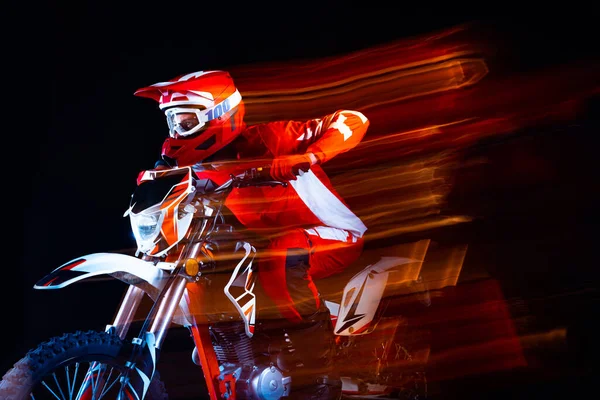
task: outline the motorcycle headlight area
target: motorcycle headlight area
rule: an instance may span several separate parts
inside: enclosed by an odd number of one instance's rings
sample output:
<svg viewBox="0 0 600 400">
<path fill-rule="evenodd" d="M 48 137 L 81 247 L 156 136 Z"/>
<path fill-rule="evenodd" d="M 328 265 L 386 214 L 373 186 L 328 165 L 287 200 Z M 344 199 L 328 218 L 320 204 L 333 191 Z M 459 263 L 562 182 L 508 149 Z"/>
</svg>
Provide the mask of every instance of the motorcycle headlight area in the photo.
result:
<svg viewBox="0 0 600 400">
<path fill-rule="evenodd" d="M 145 171 L 131 198 L 129 210 L 124 214 L 130 216 L 132 231 L 138 246 L 138 250 L 146 254 L 157 256 L 163 255 L 172 247 L 185 237 L 190 226 L 196 209 L 190 203 L 194 196 L 195 187 L 190 166 L 183 168 L 160 171 Z"/>
<path fill-rule="evenodd" d="M 135 238 L 141 251 L 147 251 L 152 249 L 155 245 L 159 236 L 162 224 L 164 220 L 165 213 L 161 210 L 156 211 L 158 212 L 145 212 L 135 215 L 130 215 L 132 230 Z"/>
<path fill-rule="evenodd" d="M 135 224 L 135 228 L 136 238 L 140 241 L 153 241 L 157 237 L 160 230 L 160 223 L 161 225 L 165 213 L 155 213 L 153 214 L 143 214 L 133 218 Z"/>
<path fill-rule="evenodd" d="M 155 210 L 148 209 L 138 214 L 131 214 L 130 217 L 132 229 L 139 250 L 145 253 L 151 252 L 161 241 L 165 241 L 160 246 L 160 250 L 153 255 L 160 255 L 165 252 L 182 239 L 183 239 L 189 228 L 194 214 L 194 208 L 188 206 L 180 207 L 174 211 L 174 215 L 166 215 L 170 212 L 173 213 L 173 210 L 159 208 Z M 165 223 L 165 219 L 174 222 L 172 223 Z"/>
</svg>

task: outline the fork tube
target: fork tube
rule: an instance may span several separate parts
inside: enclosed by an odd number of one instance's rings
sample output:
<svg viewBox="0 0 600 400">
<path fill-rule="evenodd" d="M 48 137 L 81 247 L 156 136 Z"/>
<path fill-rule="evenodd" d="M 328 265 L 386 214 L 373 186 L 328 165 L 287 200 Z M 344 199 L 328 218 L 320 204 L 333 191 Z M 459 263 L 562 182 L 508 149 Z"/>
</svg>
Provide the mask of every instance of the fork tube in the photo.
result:
<svg viewBox="0 0 600 400">
<path fill-rule="evenodd" d="M 149 332 L 153 333 L 155 337 L 155 347 L 160 348 L 170 325 L 176 308 L 179 304 L 181 300 L 186 287 L 187 281 L 185 277 L 176 277 L 166 291 L 162 301 L 160 303 L 154 320 Z"/>
<path fill-rule="evenodd" d="M 143 290 L 136 286 L 130 285 L 126 292 L 112 326 L 116 329 L 116 334 L 122 339 L 124 339 L 128 331 L 135 314 L 145 293 Z"/>
<path fill-rule="evenodd" d="M 145 292 L 136 286 L 130 285 L 127 290 L 122 301 L 119 309 L 112 325 L 107 327 L 107 331 L 110 327 L 115 327 L 115 332 L 120 338 L 124 340 L 136 312 L 140 304 Z M 106 382 L 104 376 L 108 365 L 97 362 L 92 362 L 84 378 L 84 382 L 74 399 L 81 400 L 90 398 L 95 399 L 104 389 Z"/>
</svg>

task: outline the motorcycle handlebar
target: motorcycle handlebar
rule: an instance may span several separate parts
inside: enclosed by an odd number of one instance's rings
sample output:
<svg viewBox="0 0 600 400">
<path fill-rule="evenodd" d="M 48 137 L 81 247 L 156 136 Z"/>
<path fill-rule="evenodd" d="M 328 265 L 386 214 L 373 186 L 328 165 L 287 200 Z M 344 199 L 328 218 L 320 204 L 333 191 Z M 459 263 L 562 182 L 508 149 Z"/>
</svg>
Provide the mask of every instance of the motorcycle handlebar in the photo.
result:
<svg viewBox="0 0 600 400">
<path fill-rule="evenodd" d="M 288 182 L 284 181 L 274 180 L 271 174 L 271 165 L 267 165 L 260 167 L 255 167 L 247 169 L 244 173 L 236 178 L 236 186 L 251 186 L 278 185 L 287 186 Z M 300 171 L 307 173 L 311 167 L 310 163 L 302 163 L 295 166 L 292 170 L 295 175 L 300 175 Z"/>
<path fill-rule="evenodd" d="M 273 179 L 271 172 L 271 165 L 266 165 L 261 167 L 255 168 L 250 168 L 247 172 L 259 178 L 269 179 Z M 309 171 L 311 167 L 310 163 L 303 163 L 293 166 L 292 171 L 294 175 L 300 175 L 300 171 L 305 172 L 305 173 Z"/>
</svg>

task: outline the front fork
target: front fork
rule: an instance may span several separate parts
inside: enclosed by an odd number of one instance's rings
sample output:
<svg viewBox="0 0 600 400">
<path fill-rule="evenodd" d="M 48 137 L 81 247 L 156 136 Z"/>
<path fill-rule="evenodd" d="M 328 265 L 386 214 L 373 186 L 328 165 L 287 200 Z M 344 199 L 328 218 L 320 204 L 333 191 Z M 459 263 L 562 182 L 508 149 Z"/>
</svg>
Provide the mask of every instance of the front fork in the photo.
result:
<svg viewBox="0 0 600 400">
<path fill-rule="evenodd" d="M 159 352 L 171 323 L 174 314 L 184 293 L 188 280 L 183 276 L 175 274 L 166 284 L 138 336 L 132 340 L 133 348 L 131 359 L 126 364 L 127 370 L 123 374 L 120 380 L 121 388 L 117 399 L 143 399 L 146 394 L 155 371 Z M 130 285 L 125 295 L 112 325 L 107 326 L 107 331 L 111 331 L 124 340 L 145 293 L 143 290 L 136 286 Z M 80 400 L 93 399 L 103 390 L 106 364 L 93 363 L 90 367 L 85 378 L 86 384 L 82 385 L 76 399 Z"/>
<path fill-rule="evenodd" d="M 187 278 L 175 273 L 166 285 L 150 314 L 144 323 L 140 336 L 133 339 L 134 346 L 131 359 L 127 364 L 128 370 L 121 378 L 121 388 L 117 400 L 128 400 L 132 398 L 144 399 L 155 371 L 159 353 L 171 323 L 174 314 L 182 298 L 188 282 Z M 149 330 L 146 326 L 151 323 Z"/>
</svg>

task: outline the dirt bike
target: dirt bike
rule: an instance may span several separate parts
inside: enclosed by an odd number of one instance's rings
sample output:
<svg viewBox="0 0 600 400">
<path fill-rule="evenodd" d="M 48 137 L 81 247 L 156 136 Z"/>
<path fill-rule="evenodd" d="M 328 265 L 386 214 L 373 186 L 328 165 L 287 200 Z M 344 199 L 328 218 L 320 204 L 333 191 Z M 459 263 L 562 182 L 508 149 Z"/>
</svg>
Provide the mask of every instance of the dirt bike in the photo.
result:
<svg viewBox="0 0 600 400">
<path fill-rule="evenodd" d="M 257 312 L 261 308 L 256 269 L 259 253 L 254 245 L 230 223 L 224 202 L 232 190 L 252 186 L 289 184 L 271 179 L 266 168 L 249 168 L 238 174 L 231 174 L 224 184 L 217 184 L 209 176 L 187 167 L 162 170 L 148 170 L 141 173 L 125 216 L 129 217 L 137 245 L 136 255 L 113 253 L 95 253 L 76 258 L 58 267 L 34 285 L 37 290 L 55 290 L 100 275 L 107 275 L 128 285 L 114 320 L 102 331 L 78 331 L 49 339 L 30 351 L 5 374 L 0 382 L 0 399 L 167 399 L 168 395 L 158 369 L 162 345 L 171 326 L 183 326 L 190 331 L 192 360 L 200 367 L 198 378 L 204 380 L 207 393 L 198 393 L 213 400 L 222 399 L 285 400 L 295 389 L 291 374 L 277 362 L 282 346 L 268 346 L 269 351 L 258 354 L 256 342 Z M 343 395 L 356 397 L 378 395 L 426 398 L 427 382 L 422 364 L 402 369 L 415 360 L 410 348 L 410 335 L 403 331 L 403 318 L 397 315 L 387 316 L 385 292 L 389 274 L 419 260 L 399 257 L 383 257 L 365 266 L 345 283 L 342 291 L 323 295 L 330 314 L 336 340 L 334 361 L 341 374 Z M 143 298 L 152 300 L 147 314 L 137 317 Z"/>
</svg>

